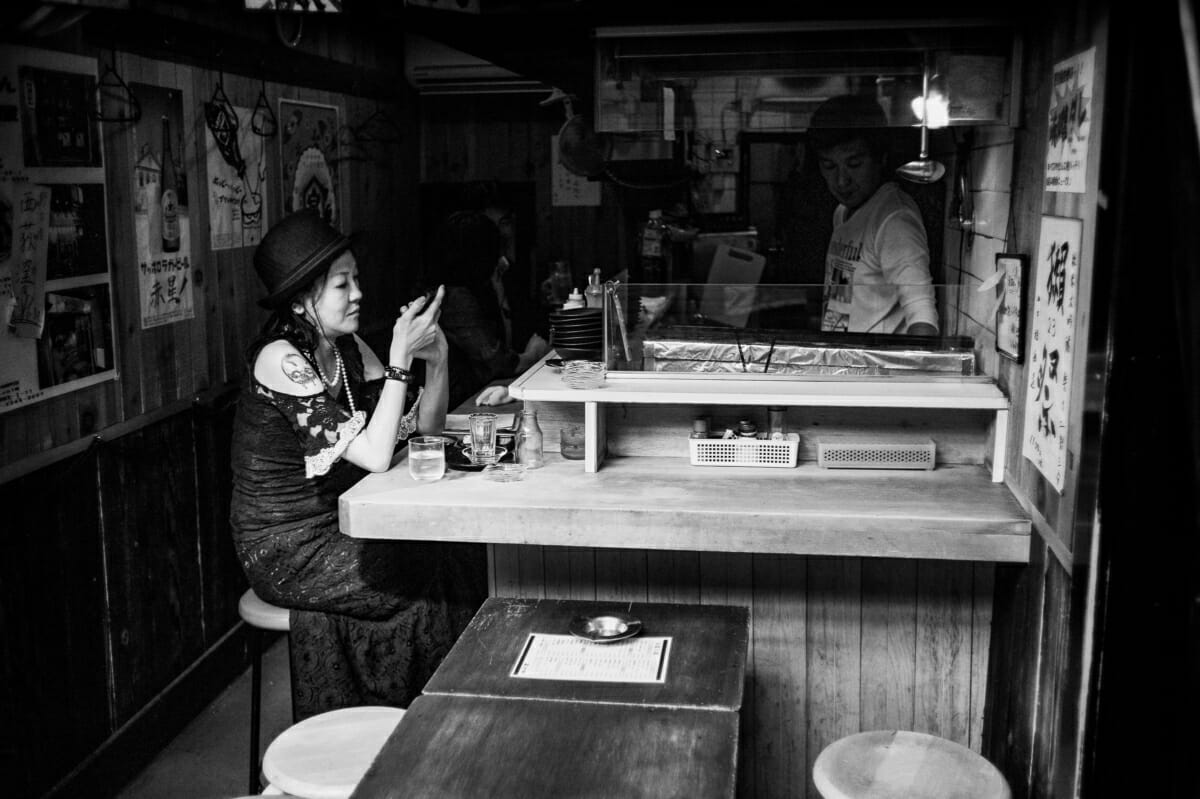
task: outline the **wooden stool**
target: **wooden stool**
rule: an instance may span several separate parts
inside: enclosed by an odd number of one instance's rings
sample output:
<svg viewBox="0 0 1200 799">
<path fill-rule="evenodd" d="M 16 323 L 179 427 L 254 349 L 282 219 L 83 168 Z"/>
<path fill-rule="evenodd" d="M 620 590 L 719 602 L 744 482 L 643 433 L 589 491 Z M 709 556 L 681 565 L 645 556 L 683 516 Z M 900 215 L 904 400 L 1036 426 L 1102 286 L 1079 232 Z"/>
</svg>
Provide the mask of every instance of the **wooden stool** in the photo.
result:
<svg viewBox="0 0 1200 799">
<path fill-rule="evenodd" d="M 868 731 L 844 737 L 827 746 L 818 756 L 813 767 L 814 784 L 825 799 L 1012 799 L 1009 787 L 1000 771 L 982 756 L 959 744 L 933 735 L 908 731 Z"/>
<path fill-rule="evenodd" d="M 405 710 L 393 707 L 368 706 L 338 709 L 310 717 L 285 730 L 268 746 L 263 759 L 263 773 L 270 785 L 286 794 L 307 799 L 347 799 L 353 791 L 404 714 Z"/>
<path fill-rule="evenodd" d="M 249 749 L 249 793 L 254 794 L 259 790 L 259 763 L 262 667 L 262 631 L 281 631 L 287 633 L 290 629 L 290 613 L 288 609 L 272 605 L 260 599 L 252 589 L 248 589 L 240 598 L 238 607 L 240 617 L 247 625 L 252 669 L 250 742 Z"/>
</svg>

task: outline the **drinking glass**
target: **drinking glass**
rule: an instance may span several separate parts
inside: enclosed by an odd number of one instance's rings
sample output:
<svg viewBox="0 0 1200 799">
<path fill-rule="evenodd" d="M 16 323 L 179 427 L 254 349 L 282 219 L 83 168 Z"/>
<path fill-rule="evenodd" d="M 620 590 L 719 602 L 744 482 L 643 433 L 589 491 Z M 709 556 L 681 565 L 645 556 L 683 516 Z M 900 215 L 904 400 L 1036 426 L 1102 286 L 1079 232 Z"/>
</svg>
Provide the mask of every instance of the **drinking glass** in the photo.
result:
<svg viewBox="0 0 1200 799">
<path fill-rule="evenodd" d="M 438 436 L 422 436 L 409 439 L 408 447 L 408 459 L 410 475 L 416 481 L 435 481 L 441 479 L 445 472 L 445 454 L 444 450 L 445 438 Z"/>
<path fill-rule="evenodd" d="M 477 464 L 484 464 L 495 463 L 497 456 L 496 447 L 497 415 L 493 413 L 474 413 L 469 415 L 469 424 L 472 460 Z"/>
<path fill-rule="evenodd" d="M 564 458 L 572 460 L 581 460 L 585 458 L 585 432 L 583 426 L 571 425 L 562 428 L 560 434 L 560 453 Z"/>
</svg>

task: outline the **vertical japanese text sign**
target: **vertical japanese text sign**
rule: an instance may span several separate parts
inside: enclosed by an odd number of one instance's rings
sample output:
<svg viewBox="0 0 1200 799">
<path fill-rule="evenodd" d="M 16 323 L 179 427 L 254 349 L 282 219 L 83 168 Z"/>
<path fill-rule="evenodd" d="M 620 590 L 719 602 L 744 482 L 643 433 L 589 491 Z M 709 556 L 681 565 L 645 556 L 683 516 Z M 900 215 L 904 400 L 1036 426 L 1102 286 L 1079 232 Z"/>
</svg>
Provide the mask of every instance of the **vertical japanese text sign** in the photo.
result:
<svg viewBox="0 0 1200 799">
<path fill-rule="evenodd" d="M 1064 484 L 1072 378 L 1072 355 L 1074 343 L 1082 221 L 1043 215 L 1036 267 L 1036 294 L 1031 336 L 1024 430 L 1023 453 L 1061 493 Z"/>
</svg>

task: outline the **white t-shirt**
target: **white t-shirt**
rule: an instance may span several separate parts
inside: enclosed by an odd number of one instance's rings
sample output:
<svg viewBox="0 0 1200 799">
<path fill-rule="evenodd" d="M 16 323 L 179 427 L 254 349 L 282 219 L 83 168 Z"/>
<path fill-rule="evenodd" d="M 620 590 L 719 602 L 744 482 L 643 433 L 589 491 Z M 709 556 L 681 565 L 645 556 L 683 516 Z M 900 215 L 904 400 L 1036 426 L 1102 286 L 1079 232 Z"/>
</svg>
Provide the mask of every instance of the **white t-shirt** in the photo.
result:
<svg viewBox="0 0 1200 799">
<path fill-rule="evenodd" d="M 936 300 L 929 268 L 929 253 L 924 226 L 916 203 L 893 182 L 886 182 L 846 221 L 846 207 L 840 204 L 834 212 L 834 228 L 826 259 L 822 331 L 902 333 L 913 323 L 926 322 L 938 328 Z"/>
</svg>

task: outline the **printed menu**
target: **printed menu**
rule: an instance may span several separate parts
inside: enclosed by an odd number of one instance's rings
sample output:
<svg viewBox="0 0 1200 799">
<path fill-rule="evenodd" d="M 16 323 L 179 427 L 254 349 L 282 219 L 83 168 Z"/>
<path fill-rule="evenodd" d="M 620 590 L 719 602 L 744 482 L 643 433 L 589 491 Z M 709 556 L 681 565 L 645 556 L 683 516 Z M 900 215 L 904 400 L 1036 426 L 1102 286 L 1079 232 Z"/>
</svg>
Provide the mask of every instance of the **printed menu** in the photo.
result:
<svg viewBox="0 0 1200 799">
<path fill-rule="evenodd" d="M 513 678 L 625 683 L 665 683 L 668 666 L 672 637 L 640 637 L 612 643 L 598 644 L 569 635 L 530 633 L 510 674 Z"/>
</svg>

